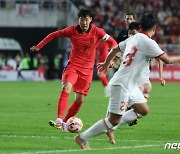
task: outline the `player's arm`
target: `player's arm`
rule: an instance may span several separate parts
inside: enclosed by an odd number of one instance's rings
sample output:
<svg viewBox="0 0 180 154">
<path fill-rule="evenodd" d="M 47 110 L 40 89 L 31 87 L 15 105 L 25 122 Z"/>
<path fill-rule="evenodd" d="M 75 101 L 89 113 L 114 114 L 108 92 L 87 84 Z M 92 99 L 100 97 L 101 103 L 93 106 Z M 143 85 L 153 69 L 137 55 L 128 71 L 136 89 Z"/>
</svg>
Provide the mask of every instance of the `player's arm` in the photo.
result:
<svg viewBox="0 0 180 154">
<path fill-rule="evenodd" d="M 102 40 L 103 40 L 104 42 L 105 40 L 108 45 L 110 49 L 111 49 L 117 45 L 116 41 L 102 29 L 100 28 L 98 28 L 97 31 L 97 37 Z"/>
<path fill-rule="evenodd" d="M 111 61 L 112 63 L 111 62 L 111 67 L 115 67 L 116 63 L 119 59 L 115 56 Z"/>
<path fill-rule="evenodd" d="M 176 56 L 169 56 L 165 53 L 161 55 L 159 57 L 157 57 L 163 61 L 163 62 L 167 64 L 171 64 L 175 63 L 180 62 L 180 55 Z"/>
<path fill-rule="evenodd" d="M 110 36 L 109 37 L 106 41 L 108 44 L 110 48 L 110 49 L 116 46 L 117 44 L 115 40 Z"/>
<path fill-rule="evenodd" d="M 145 42 L 147 48 L 146 48 L 148 52 L 147 54 L 156 58 L 158 58 L 163 61 L 163 62 L 167 64 L 171 64 L 175 63 L 180 62 L 180 55 L 176 56 L 169 56 L 164 52 L 163 52 L 155 41 L 151 40 L 152 41 Z M 157 56 L 154 55 L 159 55 Z"/>
<path fill-rule="evenodd" d="M 106 42 L 108 45 L 109 49 L 111 49 L 117 45 L 116 41 L 109 35 L 107 33 L 103 38 L 102 40 L 106 41 Z M 117 60 L 115 57 L 114 57 L 112 61 L 111 62 L 111 67 L 114 67 Z"/>
<path fill-rule="evenodd" d="M 39 45 L 33 46 L 29 49 L 31 50 L 29 51 L 38 51 L 44 46 L 48 43 L 50 42 L 55 38 L 59 37 L 59 31 L 54 31 L 56 32 L 53 32 L 48 35 L 39 43 L 37 44 Z"/>
<path fill-rule="evenodd" d="M 121 62 L 122 60 L 122 53 L 118 52 L 115 56 L 111 61 L 111 67 L 115 67 L 115 66 L 118 60 L 119 61 Z"/>
<path fill-rule="evenodd" d="M 162 86 L 166 85 L 165 84 L 165 81 L 163 77 L 163 62 L 158 58 L 155 59 L 158 61 L 159 71 L 159 79 Z"/>
<path fill-rule="evenodd" d="M 107 71 L 111 62 L 111 61 L 119 51 L 120 53 L 121 51 L 118 45 L 116 46 L 111 50 L 106 58 L 105 62 L 103 63 L 99 63 L 97 67 L 99 71 L 105 70 L 106 71 Z"/>
<path fill-rule="evenodd" d="M 67 28 L 53 32 L 48 35 L 40 42 L 35 46 L 31 47 L 30 50 L 31 51 L 39 51 L 42 47 L 43 49 L 43 45 L 44 46 L 48 43 L 52 41 L 54 39 L 60 37 L 70 37 L 72 33 L 71 34 L 72 29 L 71 27 L 67 27 Z"/>
</svg>

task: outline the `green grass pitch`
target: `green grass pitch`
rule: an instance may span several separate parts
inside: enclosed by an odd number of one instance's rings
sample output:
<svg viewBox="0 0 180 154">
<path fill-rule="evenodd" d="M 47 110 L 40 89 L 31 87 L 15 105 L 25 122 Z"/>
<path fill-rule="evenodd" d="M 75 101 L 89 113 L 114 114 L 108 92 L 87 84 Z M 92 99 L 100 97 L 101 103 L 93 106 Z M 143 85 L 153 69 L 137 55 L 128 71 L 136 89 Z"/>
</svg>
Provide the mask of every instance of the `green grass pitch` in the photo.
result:
<svg viewBox="0 0 180 154">
<path fill-rule="evenodd" d="M 126 125 L 118 129 L 115 134 L 117 145 L 111 145 L 108 141 L 105 134 L 99 136 L 91 139 L 89 142 L 92 149 L 91 151 L 83 151 L 78 147 L 74 141 L 74 136 L 77 134 L 69 133 L 65 133 L 53 128 L 48 125 L 48 121 L 56 119 L 57 102 L 61 88 L 61 82 L 49 81 L 47 82 L 0 82 L 0 153 L 4 154 L 13 153 L 24 153 L 28 154 L 35 153 L 85 153 L 110 154 L 123 153 L 130 154 L 134 153 L 149 154 L 179 153 L 179 150 L 163 149 L 166 142 L 175 143 L 180 143 L 180 83 L 167 83 L 165 87 L 161 87 L 159 83 L 153 83 L 153 88 L 148 103 L 150 110 L 149 114 L 144 118 L 139 120 L 138 125 L 131 127 Z M 84 125 L 83 130 L 86 129 L 98 120 L 104 118 L 105 116 L 108 103 L 108 98 L 104 96 L 104 89 L 99 81 L 93 81 L 89 95 L 85 99 L 83 106 L 77 116 L 81 118 Z M 70 103 L 74 100 L 74 95 L 72 92 L 69 98 Z"/>
</svg>

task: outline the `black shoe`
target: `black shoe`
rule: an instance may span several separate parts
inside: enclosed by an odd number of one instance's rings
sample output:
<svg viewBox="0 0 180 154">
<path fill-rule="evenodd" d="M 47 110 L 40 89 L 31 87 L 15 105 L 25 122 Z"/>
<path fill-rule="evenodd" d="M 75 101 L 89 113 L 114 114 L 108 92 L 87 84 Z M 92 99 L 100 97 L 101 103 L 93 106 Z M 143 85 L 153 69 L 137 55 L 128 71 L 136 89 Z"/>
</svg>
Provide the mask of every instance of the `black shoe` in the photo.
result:
<svg viewBox="0 0 180 154">
<path fill-rule="evenodd" d="M 130 127 L 134 125 L 137 125 L 138 121 L 138 119 L 137 119 L 133 121 L 128 124 Z"/>
<path fill-rule="evenodd" d="M 127 107 L 126 110 L 127 111 L 133 109 L 131 107 Z"/>
</svg>

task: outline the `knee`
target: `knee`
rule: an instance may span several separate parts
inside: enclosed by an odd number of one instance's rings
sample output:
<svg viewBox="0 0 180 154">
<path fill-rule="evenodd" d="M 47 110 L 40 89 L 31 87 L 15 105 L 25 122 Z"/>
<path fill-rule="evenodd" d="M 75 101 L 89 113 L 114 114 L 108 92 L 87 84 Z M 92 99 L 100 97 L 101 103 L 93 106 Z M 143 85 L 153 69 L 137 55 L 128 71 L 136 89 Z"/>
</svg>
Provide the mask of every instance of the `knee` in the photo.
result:
<svg viewBox="0 0 180 154">
<path fill-rule="evenodd" d="M 109 119 L 110 123 L 114 126 L 118 125 L 120 122 L 120 117 L 115 118 L 110 116 Z"/>
<path fill-rule="evenodd" d="M 70 93 L 72 86 L 72 85 L 67 83 L 63 83 L 62 88 L 63 91 Z"/>
<path fill-rule="evenodd" d="M 67 92 L 68 90 L 69 92 L 69 87 L 68 86 L 64 86 L 63 85 L 62 90 Z"/>
<path fill-rule="evenodd" d="M 134 109 L 135 113 L 141 114 L 143 116 L 147 115 L 149 111 L 148 105 L 146 103 L 142 103 L 138 104 L 139 103 L 135 104 L 132 106 Z"/>
<path fill-rule="evenodd" d="M 141 112 L 140 114 L 143 116 L 146 116 L 149 112 L 149 108 L 147 107 L 148 108 L 144 108 Z"/>
<path fill-rule="evenodd" d="M 145 88 L 143 92 L 145 94 L 149 94 L 151 90 L 150 88 Z"/>
<path fill-rule="evenodd" d="M 146 86 L 145 85 L 143 92 L 145 94 L 149 94 L 151 90 L 152 89 L 150 85 Z"/>
<path fill-rule="evenodd" d="M 115 120 L 111 122 L 113 126 L 115 126 L 119 124 L 120 123 L 120 119 L 115 119 Z"/>
<path fill-rule="evenodd" d="M 75 100 L 79 103 L 83 103 L 85 96 L 84 94 L 76 93 Z"/>
<path fill-rule="evenodd" d="M 82 104 L 84 100 L 82 99 L 77 99 L 76 97 L 75 101 L 81 104 L 81 102 Z"/>
</svg>

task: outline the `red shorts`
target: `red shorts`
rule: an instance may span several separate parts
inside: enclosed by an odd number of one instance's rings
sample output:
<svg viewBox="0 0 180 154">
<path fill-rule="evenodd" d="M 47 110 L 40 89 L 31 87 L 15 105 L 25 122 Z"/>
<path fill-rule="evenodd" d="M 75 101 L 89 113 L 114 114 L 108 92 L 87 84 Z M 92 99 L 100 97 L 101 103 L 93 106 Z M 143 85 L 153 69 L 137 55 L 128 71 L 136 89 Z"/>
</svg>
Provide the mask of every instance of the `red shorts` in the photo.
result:
<svg viewBox="0 0 180 154">
<path fill-rule="evenodd" d="M 78 68 L 69 64 L 64 70 L 63 74 L 62 75 L 62 82 L 69 82 L 71 83 L 73 87 L 73 91 L 79 93 L 83 93 L 81 94 L 87 95 L 89 91 L 91 82 L 92 82 L 93 73 L 93 69 L 91 69 L 83 71 L 83 69 Z"/>
</svg>

